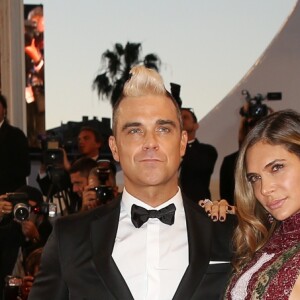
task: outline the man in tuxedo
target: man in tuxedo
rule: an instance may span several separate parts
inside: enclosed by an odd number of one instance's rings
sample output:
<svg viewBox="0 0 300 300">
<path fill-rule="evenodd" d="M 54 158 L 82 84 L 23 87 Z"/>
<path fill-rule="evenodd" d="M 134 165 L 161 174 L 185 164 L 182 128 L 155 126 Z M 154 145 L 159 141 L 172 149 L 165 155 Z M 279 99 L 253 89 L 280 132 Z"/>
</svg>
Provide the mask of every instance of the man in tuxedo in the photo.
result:
<svg viewBox="0 0 300 300">
<path fill-rule="evenodd" d="M 105 205 L 87 212 L 58 219 L 52 234 L 44 250 L 40 270 L 29 296 L 29 300 L 106 299 L 149 299 L 153 300 L 168 299 L 208 299 L 212 300 L 219 299 L 224 288 L 230 266 L 228 260 L 217 247 L 217 242 L 213 228 L 223 223 L 213 223 L 203 212 L 201 207 L 182 196 L 178 183 L 178 168 L 186 147 L 187 134 L 182 128 L 181 114 L 176 102 L 166 90 L 161 77 L 156 71 L 137 65 L 131 71 L 131 77 L 125 84 L 122 95 L 113 108 L 113 135 L 108 140 L 114 159 L 120 163 L 124 173 L 124 189 L 121 196 Z"/>
<path fill-rule="evenodd" d="M 214 146 L 200 142 L 196 137 L 196 132 L 199 126 L 197 118 L 192 109 L 188 108 L 181 108 L 181 111 L 183 123 L 183 129 L 187 131 L 188 139 L 187 148 L 182 160 L 180 168 L 180 185 L 183 193 L 197 204 L 200 199 L 210 199 L 211 195 L 209 187 L 210 185 L 210 181 L 218 155 L 217 151 Z"/>
<path fill-rule="evenodd" d="M 30 173 L 30 162 L 28 142 L 26 137 L 22 130 L 9 124 L 6 117 L 7 113 L 7 102 L 5 97 L 0 93 L 0 195 L 9 192 L 14 192 L 18 188 L 25 184 L 26 184 L 26 178 Z"/>
</svg>

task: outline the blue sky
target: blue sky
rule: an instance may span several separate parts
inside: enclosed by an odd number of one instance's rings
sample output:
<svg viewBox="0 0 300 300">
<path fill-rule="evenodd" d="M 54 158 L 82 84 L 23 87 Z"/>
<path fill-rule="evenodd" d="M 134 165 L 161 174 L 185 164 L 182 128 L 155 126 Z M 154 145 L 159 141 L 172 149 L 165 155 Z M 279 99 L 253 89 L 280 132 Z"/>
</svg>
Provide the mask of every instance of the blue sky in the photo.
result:
<svg viewBox="0 0 300 300">
<path fill-rule="evenodd" d="M 82 116 L 111 117 L 111 108 L 109 102 L 99 100 L 95 91 L 90 88 L 99 68 L 101 55 L 107 49 L 112 49 L 114 43 L 142 42 L 142 54 L 155 53 L 162 59 L 161 73 L 168 89 L 170 81 L 181 85 L 181 96 L 184 106 L 193 107 L 199 119 L 206 115 L 218 102 L 222 100 L 247 72 L 262 53 L 282 26 L 297 1 L 293 0 L 248 0 L 244 1 L 236 0 L 152 0 L 151 2 L 143 0 L 117 0 L 113 1 L 93 0 L 80 1 L 76 0 L 42 0 L 38 1 L 24 0 L 24 4 L 44 4 L 44 10 L 46 31 L 45 35 L 46 79 L 46 125 L 48 129 L 59 126 L 61 122 L 80 121 Z"/>
</svg>

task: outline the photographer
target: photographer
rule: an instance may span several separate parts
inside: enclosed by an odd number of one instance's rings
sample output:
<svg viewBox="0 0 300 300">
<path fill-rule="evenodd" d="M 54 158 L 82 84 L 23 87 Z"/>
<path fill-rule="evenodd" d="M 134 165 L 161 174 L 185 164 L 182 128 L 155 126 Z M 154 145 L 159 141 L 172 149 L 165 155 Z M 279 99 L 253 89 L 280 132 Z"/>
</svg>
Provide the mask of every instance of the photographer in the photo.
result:
<svg viewBox="0 0 300 300">
<path fill-rule="evenodd" d="M 96 161 L 100 159 L 100 150 L 103 144 L 103 138 L 99 132 L 95 128 L 85 126 L 81 128 L 78 134 L 77 140 L 78 144 L 79 155 L 77 159 L 84 157 L 90 158 Z M 44 195 L 47 196 L 52 182 L 51 174 L 48 173 L 47 166 L 52 163 L 48 159 L 48 163 L 45 162 L 45 154 L 44 156 L 44 160 L 41 165 L 39 173 L 36 179 Z M 61 167 L 63 169 L 67 172 L 69 171 L 72 163 L 69 162 L 67 155 L 65 151 L 61 145 L 56 145 L 57 150 L 61 150 L 63 154 Z M 43 145 L 44 151 L 47 155 L 47 157 L 51 156 L 51 150 L 48 145 Z M 49 141 L 45 140 L 43 144 L 48 144 Z M 51 140 L 51 136 L 47 138 Z M 68 185 L 68 187 L 72 185 Z"/>
<path fill-rule="evenodd" d="M 27 127 L 29 143 L 30 147 L 38 147 L 38 143 L 37 136 L 45 132 L 45 95 L 44 72 L 44 23 L 43 10 L 42 6 L 38 6 L 29 12 L 27 19 L 25 22 L 25 52 L 26 74 L 26 82 L 25 95 L 27 106 Z"/>
<path fill-rule="evenodd" d="M 88 178 L 88 185 L 84 189 L 82 196 L 82 211 L 92 209 L 103 204 L 105 204 L 110 201 L 118 195 L 118 187 L 116 184 L 116 168 L 115 164 L 111 161 L 107 160 L 100 160 L 97 167 L 93 168 L 90 172 Z"/>
<path fill-rule="evenodd" d="M 234 173 L 236 161 L 240 150 L 238 150 L 224 157 L 221 164 L 220 173 L 220 178 L 219 176 L 220 181 L 219 190 L 221 199 L 226 199 L 230 205 L 234 205 L 234 190 L 235 186 Z M 251 113 L 250 108 L 251 104 L 248 100 L 240 109 L 240 121 L 238 135 L 238 141 L 239 149 L 242 144 L 249 131 L 254 127 L 256 123 L 263 116 L 258 116 L 254 113 Z M 263 115 L 266 115 L 273 112 L 272 108 L 268 106 Z"/>
<path fill-rule="evenodd" d="M 4 284 L 4 279 L 6 275 L 12 275 L 25 276 L 23 264 L 29 254 L 34 250 L 40 247 L 44 246 L 52 230 L 52 226 L 48 219 L 47 215 L 40 213 L 35 213 L 33 208 L 40 207 L 43 202 L 43 197 L 39 190 L 30 186 L 24 186 L 15 191 L 18 193 L 24 193 L 27 197 L 28 201 L 26 201 L 30 207 L 30 212 L 27 219 L 23 220 L 17 220 L 18 217 L 14 211 L 14 205 L 9 198 L 9 194 L 0 195 L 0 265 L 0 294 L 2 297 L 2 291 Z"/>
</svg>

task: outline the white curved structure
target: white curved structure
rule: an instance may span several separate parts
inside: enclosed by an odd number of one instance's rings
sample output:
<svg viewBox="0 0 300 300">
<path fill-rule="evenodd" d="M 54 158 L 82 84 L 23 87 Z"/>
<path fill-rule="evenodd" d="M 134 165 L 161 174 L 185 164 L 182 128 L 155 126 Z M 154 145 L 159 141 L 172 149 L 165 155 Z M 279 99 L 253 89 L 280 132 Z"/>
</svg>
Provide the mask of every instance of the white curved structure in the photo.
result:
<svg viewBox="0 0 300 300">
<path fill-rule="evenodd" d="M 300 112 L 300 5 L 298 1 L 287 20 L 265 51 L 253 66 L 241 80 L 222 101 L 199 122 L 200 126 L 197 132 L 199 139 L 211 144 L 217 148 L 219 154 L 212 179 L 211 188 L 213 199 L 219 199 L 219 172 L 223 157 L 237 150 L 238 148 L 237 138 L 239 122 L 239 110 L 245 101 L 240 92 L 244 89 L 248 90 L 253 97 L 258 93 L 265 95 L 269 92 L 282 92 L 282 101 L 265 101 L 266 104 L 276 110 L 288 108 L 294 109 Z"/>
</svg>

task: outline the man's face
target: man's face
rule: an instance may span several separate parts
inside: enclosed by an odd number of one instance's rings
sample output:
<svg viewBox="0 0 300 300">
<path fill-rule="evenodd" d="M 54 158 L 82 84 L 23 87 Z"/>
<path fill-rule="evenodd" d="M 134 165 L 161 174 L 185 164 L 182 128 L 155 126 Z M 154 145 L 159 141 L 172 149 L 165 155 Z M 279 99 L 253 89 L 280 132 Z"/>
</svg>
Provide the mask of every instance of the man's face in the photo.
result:
<svg viewBox="0 0 300 300">
<path fill-rule="evenodd" d="M 110 137 L 110 146 L 115 160 L 119 161 L 122 167 L 124 174 L 124 180 L 126 189 L 130 192 L 139 187 L 172 186 L 177 186 L 177 172 L 181 158 L 184 154 L 186 146 L 187 138 L 186 132 L 181 132 L 178 118 L 175 107 L 171 100 L 163 96 L 144 96 L 142 97 L 128 97 L 122 100 L 119 106 L 116 123 L 116 137 Z"/>
<path fill-rule="evenodd" d="M 181 112 L 183 123 L 183 129 L 187 131 L 188 133 L 193 132 L 195 132 L 198 128 L 198 123 L 195 123 L 192 115 L 191 112 L 185 109 L 184 108 Z"/>
<path fill-rule="evenodd" d="M 88 179 L 85 177 L 80 175 L 80 172 L 75 172 L 77 173 L 71 173 L 70 175 L 71 181 L 73 188 L 73 192 L 77 193 L 79 197 L 83 198 L 82 197 L 82 194 L 85 187 L 88 183 Z"/>
<path fill-rule="evenodd" d="M 3 121 L 6 114 L 6 110 L 0 102 L 0 122 L 2 122 Z"/>
<path fill-rule="evenodd" d="M 90 157 L 94 157 L 99 155 L 99 148 L 101 147 L 101 143 L 96 141 L 94 133 L 90 131 L 84 130 L 80 132 L 78 138 L 78 146 L 81 153 L 85 155 Z"/>
</svg>

